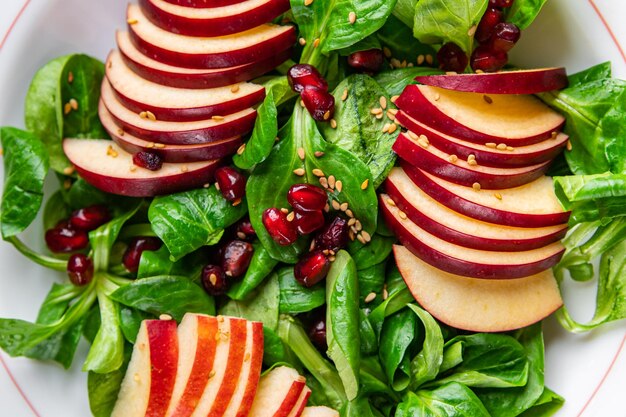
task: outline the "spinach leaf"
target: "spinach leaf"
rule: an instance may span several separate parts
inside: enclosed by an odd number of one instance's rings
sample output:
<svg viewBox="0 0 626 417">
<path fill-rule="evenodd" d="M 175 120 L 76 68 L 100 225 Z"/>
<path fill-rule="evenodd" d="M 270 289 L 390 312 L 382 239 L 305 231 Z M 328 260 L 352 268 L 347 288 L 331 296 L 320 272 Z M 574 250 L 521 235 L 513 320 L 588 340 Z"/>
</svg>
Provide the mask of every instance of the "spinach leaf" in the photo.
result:
<svg viewBox="0 0 626 417">
<path fill-rule="evenodd" d="M 267 327 L 264 327 L 264 341 L 263 362 L 266 367 L 269 368 L 273 367 L 278 364 L 287 364 L 296 369 L 302 374 L 302 366 L 298 359 L 287 345 L 283 341 L 275 331 Z M 311 380 L 307 380 L 307 384 L 309 384 Z"/>
<path fill-rule="evenodd" d="M 2 237 L 6 239 L 22 232 L 32 223 L 40 209 L 43 199 L 43 191 L 44 181 L 49 168 L 48 155 L 39 138 L 32 134 L 15 128 L 3 127 L 0 131 L 0 139 L 4 152 L 4 168 L 5 178 L 0 217 Z"/>
<path fill-rule="evenodd" d="M 378 340 L 377 335 L 372 326 L 367 316 L 368 310 L 360 309 L 359 312 L 359 325 L 360 345 L 360 349 L 362 356 L 369 355 L 375 355 L 378 351 Z"/>
<path fill-rule="evenodd" d="M 341 49 L 338 53 L 342 56 L 348 56 L 356 52 L 369 50 L 374 49 L 383 49 L 376 35 L 371 35 L 346 48 Z"/>
<path fill-rule="evenodd" d="M 396 412 L 395 417 L 490 417 L 489 413 L 476 395 L 468 388 L 461 383 L 451 382 L 445 385 L 431 391 L 421 390 L 415 393 L 409 392 L 403 402 L 399 404 Z"/>
<path fill-rule="evenodd" d="M 518 1 L 515 1 L 507 11 L 505 20 L 516 25 L 522 30 L 526 29 L 533 22 L 540 12 L 547 0 L 522 0 Z"/>
<path fill-rule="evenodd" d="M 593 81 L 597 81 L 613 77 L 612 76 L 612 72 L 611 63 L 612 62 L 608 61 L 603 63 L 598 64 L 579 72 L 568 76 L 569 87 L 579 86 Z"/>
<path fill-rule="evenodd" d="M 418 58 L 421 55 L 424 60 L 423 64 L 427 55 L 434 57 L 436 53 L 435 49 L 430 45 L 423 44 L 413 37 L 412 28 L 412 13 L 411 15 L 411 23 L 408 27 L 394 15 L 391 15 L 383 26 L 376 34 L 382 46 L 388 49 L 392 57 L 397 59 L 401 62 L 405 60 L 412 63 L 419 65 Z M 402 0 L 396 2 L 396 11 L 401 4 Z"/>
<path fill-rule="evenodd" d="M 389 256 L 396 239 L 395 237 L 385 237 L 378 234 L 374 234 L 370 242 L 363 244 L 357 240 L 349 242 L 347 249 L 354 261 L 358 270 L 361 270 L 369 268 L 384 262 Z"/>
<path fill-rule="evenodd" d="M 134 344 L 138 335 L 142 321 L 155 318 L 154 316 L 144 312 L 143 311 L 121 305 L 119 309 L 120 313 L 119 323 L 122 332 L 127 341 Z"/>
<path fill-rule="evenodd" d="M 397 0 L 396 4 L 393 10 L 393 16 L 400 20 L 405 25 L 412 28 L 414 23 L 415 7 L 419 0 Z"/>
<path fill-rule="evenodd" d="M 280 76 L 270 76 L 262 77 L 253 81 L 257 84 L 261 84 L 265 87 L 267 94 L 272 93 L 275 107 L 279 107 L 298 95 L 297 93 L 292 90 L 288 82 L 287 76 L 284 75 Z"/>
<path fill-rule="evenodd" d="M 393 96 L 400 95 L 409 84 L 414 84 L 417 76 L 425 75 L 440 74 L 440 70 L 432 68 L 418 67 L 408 67 L 406 68 L 401 68 L 388 71 L 384 71 L 376 75 L 375 78 L 379 85 L 383 87 L 389 96 Z"/>
<path fill-rule="evenodd" d="M 67 204 L 72 209 L 77 209 L 93 205 L 106 205 L 109 207 L 126 207 L 132 205 L 136 199 L 104 193 L 104 192 L 96 188 L 85 181 L 81 178 L 80 178 L 73 182 L 69 190 L 63 193 Z"/>
<path fill-rule="evenodd" d="M 243 278 L 240 280 L 234 283 L 227 293 L 229 298 L 237 300 L 243 300 L 255 289 L 267 278 L 279 262 L 273 259 L 263 245 L 255 243 L 253 256 L 249 266 Z"/>
<path fill-rule="evenodd" d="M 171 261 L 171 255 L 167 247 L 163 246 L 158 251 L 144 251 L 141 255 L 137 278 L 143 278 L 168 275 L 173 276 L 183 276 L 195 281 L 199 279 L 202 268 L 207 264 L 207 253 L 203 250 L 198 250 L 191 253 L 176 261 Z"/>
<path fill-rule="evenodd" d="M 416 315 L 408 309 L 404 309 L 399 312 L 392 315 L 384 322 L 380 337 L 380 342 L 379 357 L 387 378 L 391 387 L 396 391 L 402 391 L 409 387 L 411 379 L 411 357 L 415 352 L 423 339 L 423 332 L 418 325 L 418 321 Z"/>
<path fill-rule="evenodd" d="M 294 273 L 293 267 L 286 267 L 278 271 L 278 275 L 280 288 L 280 314 L 294 314 L 305 313 L 325 304 L 325 290 L 324 285 L 320 283 L 310 288 L 306 288 L 296 281 Z"/>
<path fill-rule="evenodd" d="M 62 220 L 69 218 L 71 212 L 65 201 L 63 192 L 59 189 L 48 199 L 44 207 L 43 216 L 43 230 L 48 230 L 54 227 Z"/>
<path fill-rule="evenodd" d="M 219 313 L 222 315 L 234 316 L 256 321 L 262 321 L 265 327 L 273 331 L 277 330 L 279 315 L 279 284 L 277 274 L 273 274 L 258 290 L 249 300 L 245 301 L 230 300 L 220 308 Z"/>
<path fill-rule="evenodd" d="M 531 408 L 519 415 L 519 417 L 549 417 L 555 414 L 563 405 L 565 400 L 560 396 L 548 388 L 546 386 L 541 396 Z"/>
<path fill-rule="evenodd" d="M 169 250 L 173 260 L 177 260 L 203 246 L 216 244 L 222 236 L 224 229 L 234 223 L 245 215 L 247 211 L 245 202 L 235 206 L 228 202 L 214 186 L 208 189 L 198 189 L 170 195 L 157 197 L 152 201 L 148 213 L 149 220 L 155 233 L 161 238 Z"/>
<path fill-rule="evenodd" d="M 429 313 L 413 304 L 407 306 L 414 312 L 421 321 L 424 328 L 424 342 L 421 350 L 411 361 L 411 387 L 415 389 L 425 383 L 432 380 L 436 377 L 443 359 L 443 349 L 444 345 L 442 332 L 438 324 L 435 320 Z"/>
<path fill-rule="evenodd" d="M 379 305 L 382 301 L 382 295 L 384 291 L 385 278 L 386 262 L 381 263 L 364 269 L 357 270 L 360 293 L 361 306 L 372 309 Z M 376 298 L 368 303 L 365 303 L 365 299 L 372 293 L 376 293 Z"/>
<path fill-rule="evenodd" d="M 101 373 L 89 372 L 87 380 L 88 385 L 89 403 L 90 409 L 94 417 L 110 417 L 112 411 L 115 405 L 121 385 L 125 375 L 127 366 L 131 355 L 131 348 L 127 345 L 125 351 L 125 359 L 123 365 L 118 369 L 109 373 Z"/>
</svg>

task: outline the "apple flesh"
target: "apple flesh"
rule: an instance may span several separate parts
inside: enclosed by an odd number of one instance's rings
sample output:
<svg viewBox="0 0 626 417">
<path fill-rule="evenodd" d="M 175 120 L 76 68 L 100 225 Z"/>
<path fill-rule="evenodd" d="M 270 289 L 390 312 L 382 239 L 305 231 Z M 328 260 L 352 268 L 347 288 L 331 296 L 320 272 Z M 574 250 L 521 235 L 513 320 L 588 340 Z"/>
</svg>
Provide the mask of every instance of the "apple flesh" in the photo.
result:
<svg viewBox="0 0 626 417">
<path fill-rule="evenodd" d="M 287 417 L 300 417 L 306 407 L 306 405 L 311 394 L 311 390 L 306 386 L 305 386 L 298 399 L 296 404 Z"/>
<path fill-rule="evenodd" d="M 290 9 L 290 0 L 250 0 L 225 7 L 200 9 L 174 5 L 164 0 L 139 0 L 139 4 L 146 16 L 156 25 L 171 32 L 189 36 L 204 37 L 214 37 L 228 35 L 244 31 L 271 21 Z"/>
<path fill-rule="evenodd" d="M 205 89 L 187 89 L 177 88 L 151 82 L 139 76 L 127 66 L 120 52 L 116 50 L 111 52 L 107 60 L 106 69 L 106 76 L 118 99 L 126 108 L 138 114 L 149 111 L 153 113 L 157 120 L 178 122 L 206 120 L 214 116 L 224 116 L 235 113 L 256 105 L 265 98 L 265 90 L 263 86 L 244 82 L 237 85 L 237 89 L 227 86 Z"/>
<path fill-rule="evenodd" d="M 504 332 L 528 326 L 545 318 L 563 305 L 558 286 L 551 270 L 546 270 L 538 274 L 513 280 L 478 280 L 448 273 L 431 266 L 421 260 L 404 247 L 396 245 L 394 249 L 394 257 L 399 271 L 411 292 L 420 305 L 440 321 L 456 328 L 476 332 Z"/>
<path fill-rule="evenodd" d="M 491 73 L 485 73 L 434 75 L 419 76 L 414 79 L 423 85 L 458 91 L 488 94 L 535 94 L 565 88 L 569 84 L 565 68 L 557 67 L 525 70 L 502 71 Z"/>
<path fill-rule="evenodd" d="M 291 412 L 297 405 L 302 393 L 306 387 L 306 380 L 293 369 L 285 366 L 281 366 L 273 369 L 268 373 L 261 377 L 258 387 L 257 393 L 249 413 L 249 417 L 288 417 Z"/>
<path fill-rule="evenodd" d="M 483 94 L 453 91 L 422 85 L 408 85 L 396 102 L 396 106 L 413 118 L 443 133 L 478 144 L 493 143 L 502 143 L 514 147 L 531 145 L 552 137 L 553 132 L 559 132 L 564 123 L 565 118 L 531 95 L 496 95 L 487 97 Z"/>
<path fill-rule="evenodd" d="M 340 416 L 339 412 L 335 410 L 328 407 L 322 406 L 308 406 L 302 411 L 301 417 L 338 417 Z"/>
<path fill-rule="evenodd" d="M 247 0 L 164 0 L 169 3 L 186 7 L 190 7 L 204 9 L 208 8 L 221 7 L 241 3 Z"/>
</svg>

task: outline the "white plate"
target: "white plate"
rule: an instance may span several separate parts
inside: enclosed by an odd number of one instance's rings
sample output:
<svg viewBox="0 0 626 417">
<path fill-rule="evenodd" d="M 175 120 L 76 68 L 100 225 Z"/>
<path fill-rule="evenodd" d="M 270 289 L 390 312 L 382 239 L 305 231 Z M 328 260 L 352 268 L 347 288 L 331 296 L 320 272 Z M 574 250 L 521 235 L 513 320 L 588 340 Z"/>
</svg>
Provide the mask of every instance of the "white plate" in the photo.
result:
<svg viewBox="0 0 626 417">
<path fill-rule="evenodd" d="M 103 59 L 110 48 L 114 47 L 114 29 L 124 26 L 125 0 L 0 0 L 0 42 L 4 42 L 0 50 L 0 125 L 22 125 L 24 94 L 36 69 L 56 56 L 74 52 L 84 52 Z M 626 383 L 626 334 L 623 322 L 587 335 L 568 335 L 550 318 L 545 327 L 547 349 L 546 384 L 567 399 L 566 404 L 557 415 L 561 417 L 626 417 L 626 409 L 623 405 Z M 612 0 L 551 0 L 532 27 L 524 32 L 520 43 L 514 50 L 514 62 L 527 66 L 565 66 L 573 72 L 606 60 L 613 61 L 615 75 L 626 79 L 626 58 L 620 47 L 626 50 L 626 26 L 622 23 L 626 12 L 626 2 Z M 86 378 L 79 368 L 87 347 L 82 346 L 71 370 L 66 371 L 53 364 L 44 364 L 22 359 L 12 359 L 0 351 L 0 417 L 82 417 L 90 415 L 87 402 Z M 61 277 L 29 262 L 3 241 L 0 245 L 0 317 L 13 317 L 34 320 L 40 303 L 53 281 Z M 566 299 L 576 305 L 575 316 L 584 320 L 592 314 L 593 288 L 589 283 L 567 291 Z M 34 224 L 25 236 L 27 240 L 41 249 L 42 244 L 37 238 L 41 224 Z M 9 36 L 4 37 L 15 21 Z"/>
</svg>

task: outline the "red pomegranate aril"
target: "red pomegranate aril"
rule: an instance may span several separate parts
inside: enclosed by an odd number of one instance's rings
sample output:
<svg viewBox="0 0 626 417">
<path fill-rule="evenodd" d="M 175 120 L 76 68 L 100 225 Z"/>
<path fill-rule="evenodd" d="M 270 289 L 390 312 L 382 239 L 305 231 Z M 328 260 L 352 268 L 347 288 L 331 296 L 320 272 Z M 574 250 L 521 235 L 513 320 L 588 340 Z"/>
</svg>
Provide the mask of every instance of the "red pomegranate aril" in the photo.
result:
<svg viewBox="0 0 626 417">
<path fill-rule="evenodd" d="M 507 52 L 495 51 L 488 47 L 483 45 L 481 45 L 474 50 L 471 59 L 471 66 L 474 71 L 494 72 L 503 68 L 508 61 L 508 57 Z"/>
<path fill-rule="evenodd" d="M 70 223 L 74 228 L 87 231 L 91 231 L 96 229 L 110 220 L 111 218 L 109 211 L 104 205 L 94 205 L 77 210 L 72 213 L 69 220 Z"/>
<path fill-rule="evenodd" d="M 349 66 L 360 72 L 371 73 L 378 73 L 382 69 L 384 62 L 384 54 L 382 50 L 377 48 L 355 52 L 349 55 L 347 61 Z"/>
<path fill-rule="evenodd" d="M 270 208 L 265 210 L 262 216 L 262 221 L 267 231 L 275 242 L 282 246 L 286 246 L 292 244 L 297 240 L 298 236 L 297 232 L 293 223 L 287 220 L 287 214 L 276 208 Z"/>
<path fill-rule="evenodd" d="M 250 264 L 254 252 L 254 248 L 250 243 L 240 240 L 234 240 L 225 245 L 222 251 L 222 268 L 226 276 L 236 278 L 243 276 L 246 272 Z"/>
<path fill-rule="evenodd" d="M 307 254 L 296 263 L 294 270 L 294 275 L 297 281 L 302 285 L 306 287 L 311 287 L 320 282 L 327 276 L 331 263 L 327 256 L 320 250 L 317 250 Z"/>
<path fill-rule="evenodd" d="M 448 42 L 441 47 L 437 53 L 437 59 L 439 63 L 439 68 L 445 71 L 449 71 L 453 72 L 462 73 L 468 65 L 468 58 L 464 51 L 456 44 L 452 42 Z"/>
<path fill-rule="evenodd" d="M 221 192 L 225 199 L 229 201 L 234 202 L 243 198 L 245 194 L 246 181 L 247 181 L 246 177 L 239 171 L 231 167 L 221 167 L 215 171 L 215 178 Z"/>
<path fill-rule="evenodd" d="M 327 334 L 326 323 L 325 319 L 317 319 L 312 323 L 308 333 L 309 338 L 315 347 L 320 351 L 325 353 L 328 349 L 327 342 Z"/>
<path fill-rule="evenodd" d="M 328 200 L 328 198 L 325 190 L 319 187 L 309 184 L 296 184 L 291 186 L 287 194 L 288 203 L 296 210 L 301 211 L 319 211 L 323 210 Z"/>
<path fill-rule="evenodd" d="M 337 216 L 320 231 L 315 240 L 316 249 L 323 250 L 331 250 L 336 252 L 347 245 L 349 238 L 349 230 L 348 221 L 341 217 Z"/>
<path fill-rule="evenodd" d="M 68 259 L 67 268 L 68 277 L 74 286 L 83 286 L 89 284 L 93 277 L 94 269 L 92 260 L 83 254 L 74 254 Z"/>
<path fill-rule="evenodd" d="M 295 216 L 293 222 L 295 224 L 296 230 L 300 235 L 307 235 L 316 231 L 323 227 L 325 223 L 324 215 L 322 211 L 309 211 L 303 212 L 299 211 L 295 211 Z"/>
<path fill-rule="evenodd" d="M 45 234 L 45 240 L 48 247 L 53 253 L 68 253 L 81 250 L 87 247 L 89 243 L 89 238 L 86 231 L 74 228 L 68 221 L 63 221 L 53 228 L 48 230 Z"/>
<path fill-rule="evenodd" d="M 328 84 L 316 68 L 308 64 L 297 64 L 290 68 L 287 75 L 289 84 L 293 91 L 300 93 L 307 87 L 311 86 L 328 92 Z"/>
<path fill-rule="evenodd" d="M 220 266 L 214 265 L 206 265 L 203 269 L 201 273 L 201 281 L 203 286 L 205 290 L 209 295 L 216 296 L 223 295 L 227 291 L 228 287 L 228 281 L 224 272 Z"/>
<path fill-rule="evenodd" d="M 160 249 L 162 245 L 162 241 L 158 237 L 144 236 L 133 238 L 129 243 L 127 248 L 122 257 L 122 263 L 129 272 L 134 273 L 138 272 L 141 256 L 144 251 L 155 251 Z"/>
<path fill-rule="evenodd" d="M 475 33 L 475 39 L 480 43 L 484 43 L 488 42 L 492 35 L 496 25 L 502 22 L 502 10 L 497 8 L 492 8 L 487 9 L 482 18 L 479 24 Z"/>
<path fill-rule="evenodd" d="M 515 24 L 511 23 L 498 23 L 495 27 L 491 37 L 489 45 L 492 50 L 502 52 L 507 52 L 511 50 L 520 38 L 521 32 Z"/>
<path fill-rule="evenodd" d="M 306 108 L 314 119 L 321 122 L 329 122 L 334 115 L 335 107 L 335 100 L 333 95 L 324 90 L 311 86 L 303 88 L 305 89 L 301 92 L 301 98 Z"/>
<path fill-rule="evenodd" d="M 251 240 L 256 238 L 256 232 L 253 227 L 249 219 L 245 219 L 240 221 L 236 226 L 236 233 L 237 237 L 241 240 Z"/>
<path fill-rule="evenodd" d="M 507 8 L 511 7 L 514 1 L 515 0 L 489 0 L 489 6 L 492 7 Z"/>
<path fill-rule="evenodd" d="M 133 164 L 139 167 L 152 171 L 156 171 L 160 170 L 163 164 L 163 159 L 158 155 L 154 153 L 145 151 L 141 151 L 133 155 Z"/>
</svg>

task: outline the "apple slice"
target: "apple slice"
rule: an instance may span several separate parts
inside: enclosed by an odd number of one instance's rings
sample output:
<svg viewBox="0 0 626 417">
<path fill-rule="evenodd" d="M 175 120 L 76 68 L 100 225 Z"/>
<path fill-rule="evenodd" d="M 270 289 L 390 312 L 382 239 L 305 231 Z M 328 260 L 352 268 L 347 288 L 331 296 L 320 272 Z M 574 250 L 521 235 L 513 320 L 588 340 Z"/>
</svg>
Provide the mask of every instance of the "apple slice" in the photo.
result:
<svg viewBox="0 0 626 417">
<path fill-rule="evenodd" d="M 218 168 L 220 161 L 214 160 L 184 164 L 178 164 L 164 163 L 161 169 L 157 171 L 152 171 L 138 167 L 133 164 L 132 155 L 123 150 L 114 142 L 109 140 L 89 139 L 64 139 L 63 144 L 63 150 L 81 177 L 90 184 L 108 193 L 136 197 L 149 197 L 201 187 L 211 181 L 214 171 Z"/>
<path fill-rule="evenodd" d="M 385 189 L 396 206 L 402 210 L 411 221 L 428 232 L 448 242 L 458 245 L 475 249 L 497 251 L 523 251 L 539 248 L 560 240 L 567 234 L 567 224 L 537 228 L 523 228 L 498 225 L 477 220 L 463 215 L 452 210 L 436 201 L 414 184 L 401 168 L 392 168 L 385 183 Z"/>
<path fill-rule="evenodd" d="M 338 417 L 340 416 L 339 412 L 335 410 L 328 407 L 322 406 L 308 406 L 302 411 L 301 417 Z"/>
<path fill-rule="evenodd" d="M 250 29 L 271 21 L 290 9 L 290 0 L 248 0 L 229 6 L 209 8 L 191 8 L 172 4 L 164 0 L 139 0 L 139 4 L 146 16 L 156 25 L 168 31 L 188 36 L 207 37 L 213 37 L 233 34 Z"/>
<path fill-rule="evenodd" d="M 120 52 L 116 50 L 111 52 L 107 60 L 106 71 L 106 76 L 120 102 L 128 109 L 138 114 L 142 112 L 150 111 L 154 114 L 157 120 L 178 122 L 206 120 L 214 116 L 224 116 L 235 113 L 256 105 L 265 98 L 265 90 L 263 86 L 245 82 L 238 84 L 236 89 L 231 86 L 226 86 L 209 89 L 186 89 L 171 87 L 149 81 L 139 76 L 127 66 Z"/>
<path fill-rule="evenodd" d="M 396 245 L 394 249 L 394 256 L 398 269 L 412 294 L 422 307 L 439 320 L 453 327 L 474 332 L 504 332 L 528 326 L 545 318 L 561 307 L 562 301 L 558 286 L 551 270 L 547 270 L 535 275 L 513 280 L 477 280 L 451 274 L 437 269 L 420 260 L 404 247 Z"/>
<path fill-rule="evenodd" d="M 209 69 L 191 69 L 168 65 L 157 61 L 143 54 L 133 45 L 128 32 L 118 31 L 116 36 L 119 49 L 127 65 L 140 76 L 152 82 L 178 88 L 201 89 L 218 87 L 235 84 L 239 82 L 251 80 L 262 75 L 280 65 L 291 56 L 291 47 L 255 62 L 227 68 Z"/>
<path fill-rule="evenodd" d="M 221 7 L 241 3 L 247 0 L 164 0 L 169 3 L 186 7 L 201 8 L 208 8 Z"/>
<path fill-rule="evenodd" d="M 553 133 L 560 131 L 565 121 L 564 117 L 531 95 L 500 95 L 488 96 L 477 93 L 460 92 L 422 85 L 408 85 L 395 104 L 410 116 L 423 123 L 441 132 L 478 144 L 493 143 L 502 143 L 515 147 L 534 144 L 551 137 Z"/>
<path fill-rule="evenodd" d="M 519 227 L 540 227 L 558 225 L 568 222 L 570 213 L 563 210 L 555 194 L 552 179 L 548 177 L 541 177 L 534 181 L 522 186 L 498 191 L 498 199 L 495 192 L 487 190 L 476 191 L 472 188 L 459 185 L 442 179 L 425 172 L 406 163 L 402 163 L 402 168 L 415 184 L 435 200 L 451 209 L 469 217 L 491 223 Z"/>
<path fill-rule="evenodd" d="M 261 377 L 256 395 L 248 416 L 251 417 L 288 417 L 290 413 L 298 404 L 301 394 L 306 387 L 306 382 L 305 378 L 292 368 L 282 366 L 273 369 L 265 375 Z"/>
<path fill-rule="evenodd" d="M 296 404 L 287 417 L 300 417 L 306 407 L 306 405 L 311 394 L 311 390 L 306 385 L 300 395 Z"/>
<path fill-rule="evenodd" d="M 476 184 L 485 189 L 503 189 L 515 187 L 528 183 L 544 175 L 549 167 L 551 161 L 525 167 L 495 168 L 481 165 L 477 158 L 473 160 L 477 165 L 470 165 L 470 160 L 462 160 L 455 156 L 453 163 L 452 156 L 430 145 L 425 136 L 421 139 L 412 139 L 410 135 L 401 133 L 392 147 L 401 159 L 425 171 L 454 183 L 470 187 Z"/>
<path fill-rule="evenodd" d="M 133 154 L 142 151 L 152 152 L 161 156 L 164 162 L 177 163 L 183 163 L 203 161 L 222 158 L 234 154 L 241 145 L 242 141 L 240 137 L 235 137 L 203 144 L 187 145 L 180 145 L 158 144 L 144 140 L 125 132 L 117 125 L 104 104 L 100 100 L 99 107 L 99 116 L 103 126 L 118 145 L 127 152 Z"/>
<path fill-rule="evenodd" d="M 533 94 L 565 88 L 569 84 L 565 68 L 557 67 L 525 70 L 517 70 L 488 73 L 433 75 L 418 76 L 414 79 L 422 84 L 452 90 L 488 94 Z"/>
<path fill-rule="evenodd" d="M 121 126 L 126 132 L 151 142 L 180 145 L 207 143 L 230 138 L 236 136 L 241 136 L 252 130 L 256 117 L 256 110 L 251 108 L 222 117 L 192 122 L 172 122 L 156 120 L 152 120 L 128 109 L 117 98 L 109 82 L 104 78 L 101 90 L 101 99 L 117 125 Z"/>
<path fill-rule="evenodd" d="M 444 271 L 468 277 L 487 279 L 501 279 L 518 278 L 536 274 L 557 264 L 566 248 L 559 242 L 555 242 L 543 247 L 526 251 L 510 252 L 487 251 L 468 248 L 448 242 L 429 233 L 410 220 L 396 206 L 389 203 L 389 195 L 381 194 L 381 207 L 383 215 L 388 225 L 403 245 L 422 260 Z"/>
<path fill-rule="evenodd" d="M 412 118 L 403 112 L 397 112 L 396 119 L 399 123 L 418 136 L 425 135 L 431 144 L 449 154 L 455 155 L 461 159 L 466 159 L 472 154 L 481 165 L 495 167 L 513 167 L 528 166 L 552 160 L 565 148 L 569 137 L 563 133 L 559 133 L 553 137 L 534 144 L 515 148 L 507 147 L 503 144 L 490 143 L 486 144 L 476 144 L 439 132 Z"/>
<path fill-rule="evenodd" d="M 129 4 L 127 11 L 127 18 L 130 23 L 129 30 L 131 39 L 140 52 L 163 63 L 188 68 L 225 68 L 258 61 L 272 55 L 278 51 L 282 51 L 293 45 L 296 39 L 295 26 L 281 26 L 270 24 L 265 24 L 243 32 L 225 36 L 209 38 L 191 37 L 172 33 L 160 28 L 149 21 L 137 5 Z"/>
<path fill-rule="evenodd" d="M 171 399 L 176 379 L 179 348 L 175 320 L 147 320 L 142 322 L 136 341 L 128 368 L 121 386 L 117 401 L 111 415 L 117 417 L 165 416 Z"/>
</svg>

